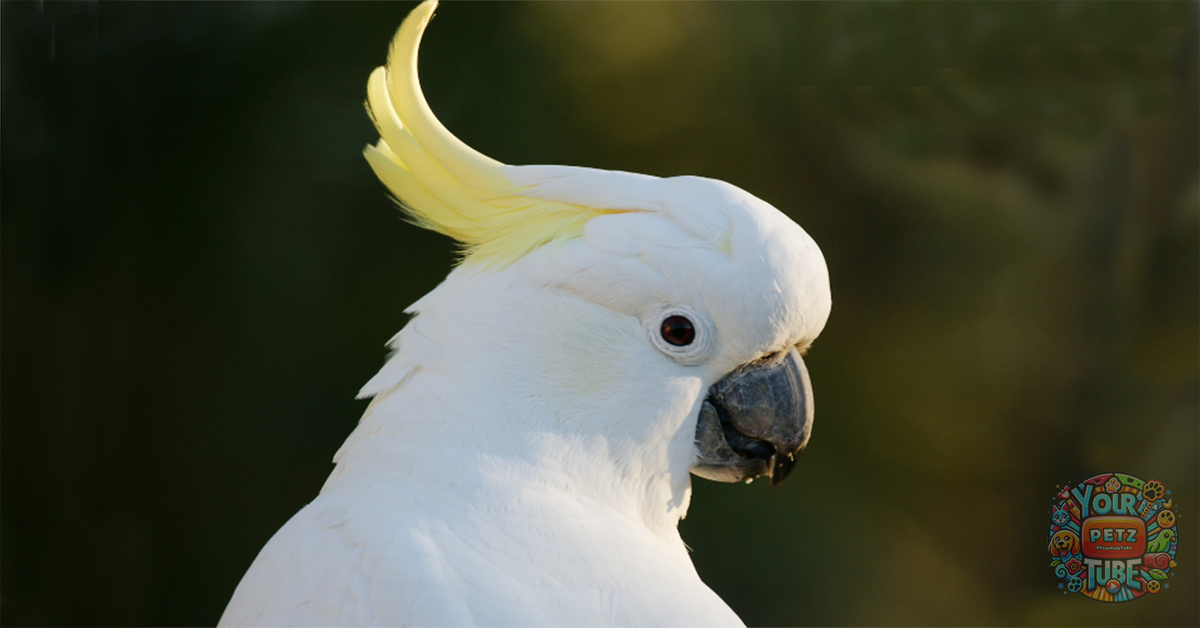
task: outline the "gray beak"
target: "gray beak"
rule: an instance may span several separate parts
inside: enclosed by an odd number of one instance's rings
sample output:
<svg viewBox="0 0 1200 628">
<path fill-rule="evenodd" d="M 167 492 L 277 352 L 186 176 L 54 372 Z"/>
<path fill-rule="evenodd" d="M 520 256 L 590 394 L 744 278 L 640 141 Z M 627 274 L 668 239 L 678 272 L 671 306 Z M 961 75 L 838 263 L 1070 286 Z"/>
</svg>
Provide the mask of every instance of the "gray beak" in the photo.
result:
<svg viewBox="0 0 1200 628">
<path fill-rule="evenodd" d="M 697 458 L 690 471 L 703 478 L 724 482 L 736 482 L 768 474 L 772 484 L 778 484 L 788 475 L 809 439 L 813 420 L 813 396 L 808 372 L 800 354 L 795 348 L 739 367 L 711 387 L 700 411 L 696 434 Z"/>
</svg>

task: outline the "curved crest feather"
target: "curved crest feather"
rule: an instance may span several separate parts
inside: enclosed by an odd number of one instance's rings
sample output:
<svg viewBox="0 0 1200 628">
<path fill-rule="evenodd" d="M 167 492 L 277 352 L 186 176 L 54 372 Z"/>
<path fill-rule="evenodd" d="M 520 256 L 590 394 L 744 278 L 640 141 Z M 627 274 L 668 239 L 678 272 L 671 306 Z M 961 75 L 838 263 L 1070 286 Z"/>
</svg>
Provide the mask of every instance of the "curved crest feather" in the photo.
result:
<svg viewBox="0 0 1200 628">
<path fill-rule="evenodd" d="M 615 211 L 523 196 L 523 188 L 512 183 L 503 173 L 504 164 L 479 153 L 451 134 L 432 113 L 420 87 L 417 68 L 418 50 L 423 33 L 437 5 L 437 0 L 426 0 L 409 14 L 392 41 L 387 67 L 377 67 L 369 77 L 367 107 L 381 140 L 365 148 L 365 157 L 412 223 L 449 236 L 461 243 L 465 260 L 504 265 L 514 262 L 529 251 L 551 240 L 581 235 L 585 223 L 594 216 Z"/>
</svg>

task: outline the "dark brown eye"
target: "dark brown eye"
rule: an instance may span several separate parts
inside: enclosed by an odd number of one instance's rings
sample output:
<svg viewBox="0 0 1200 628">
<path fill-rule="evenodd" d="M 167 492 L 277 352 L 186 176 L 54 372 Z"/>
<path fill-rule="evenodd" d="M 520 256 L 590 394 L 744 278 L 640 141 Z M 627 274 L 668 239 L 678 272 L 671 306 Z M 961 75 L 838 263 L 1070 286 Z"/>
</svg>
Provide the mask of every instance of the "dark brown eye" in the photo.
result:
<svg viewBox="0 0 1200 628">
<path fill-rule="evenodd" d="M 680 346 L 685 346 L 690 344 L 694 341 L 696 334 L 693 323 L 686 317 L 678 315 L 673 315 L 668 317 L 662 322 L 661 331 L 662 338 L 671 345 Z"/>
</svg>

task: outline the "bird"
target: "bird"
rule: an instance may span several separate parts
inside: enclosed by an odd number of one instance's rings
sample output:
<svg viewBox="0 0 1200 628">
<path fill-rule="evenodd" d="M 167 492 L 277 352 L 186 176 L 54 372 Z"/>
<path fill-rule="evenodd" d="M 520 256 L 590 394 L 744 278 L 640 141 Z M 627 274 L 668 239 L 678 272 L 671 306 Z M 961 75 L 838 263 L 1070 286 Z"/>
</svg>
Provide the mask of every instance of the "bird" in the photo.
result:
<svg viewBox="0 0 1200 628">
<path fill-rule="evenodd" d="M 739 616 L 699 577 L 677 528 L 691 501 L 692 477 L 743 483 L 764 475 L 775 485 L 790 473 L 808 442 L 813 423 L 813 392 L 803 357 L 826 324 L 832 305 L 827 264 L 813 237 L 774 206 L 727 182 L 695 176 L 661 177 L 580 167 L 505 165 L 466 146 L 433 115 L 418 84 L 417 51 L 437 1 L 427 0 L 407 15 L 391 43 L 387 62 L 368 77 L 367 108 L 381 138 L 364 149 L 365 158 L 410 222 L 455 239 L 463 256 L 444 281 L 405 311 L 412 317 L 389 342 L 386 363 L 359 391 L 371 403 L 334 458 L 335 467 L 318 495 L 270 538 L 244 575 L 220 619 L 220 625 L 456 625 L 743 625 Z"/>
<path fill-rule="evenodd" d="M 1166 529 L 1159 532 L 1147 545 L 1147 551 L 1152 552 L 1166 552 L 1169 548 L 1171 542 L 1175 540 L 1175 531 Z"/>
</svg>

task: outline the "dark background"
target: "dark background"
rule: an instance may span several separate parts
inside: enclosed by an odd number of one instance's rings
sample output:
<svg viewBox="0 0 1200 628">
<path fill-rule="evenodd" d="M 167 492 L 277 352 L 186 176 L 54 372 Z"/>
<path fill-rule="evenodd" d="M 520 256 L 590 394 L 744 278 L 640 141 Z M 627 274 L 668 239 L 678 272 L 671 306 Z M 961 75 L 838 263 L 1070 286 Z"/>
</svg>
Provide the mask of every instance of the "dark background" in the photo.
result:
<svg viewBox="0 0 1200 628">
<path fill-rule="evenodd" d="M 750 624 L 1193 625 L 1200 623 L 1200 455 L 1200 191 L 1197 5 L 1191 2 L 849 2 L 845 3 L 452 3 L 441 6 L 422 47 L 422 77 L 432 109 L 463 141 L 506 163 L 564 163 L 662 175 L 695 174 L 729 180 L 791 214 L 821 244 L 831 272 L 835 306 L 827 328 L 808 358 L 818 401 L 816 435 L 796 474 L 779 488 L 696 482 L 693 507 L 681 527 L 701 576 Z M 366 82 L 411 3 L 2 3 L 2 10 L 2 350 L 0 620 L 6 625 L 212 624 L 244 571 L 272 532 L 317 493 L 335 451 L 366 406 L 353 395 L 383 362 L 383 343 L 407 320 L 402 310 L 438 283 L 454 261 L 451 241 L 402 223 L 360 153 L 376 136 L 362 107 Z M 1163 482 L 1176 500 L 1181 541 L 1170 589 L 1126 604 L 1106 605 L 1059 591 L 1045 548 L 1051 499 L 1060 484 L 1116 470 Z"/>
</svg>

